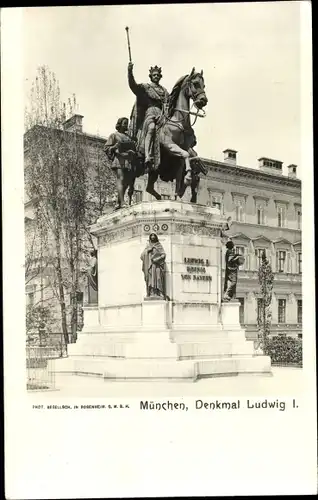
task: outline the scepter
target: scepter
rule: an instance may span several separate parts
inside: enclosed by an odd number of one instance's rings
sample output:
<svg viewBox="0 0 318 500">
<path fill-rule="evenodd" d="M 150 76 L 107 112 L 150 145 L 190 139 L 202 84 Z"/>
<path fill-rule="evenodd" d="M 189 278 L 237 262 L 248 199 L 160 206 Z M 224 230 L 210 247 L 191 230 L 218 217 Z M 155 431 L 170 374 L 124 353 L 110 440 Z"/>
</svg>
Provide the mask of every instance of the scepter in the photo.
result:
<svg viewBox="0 0 318 500">
<path fill-rule="evenodd" d="M 132 63 L 131 52 L 130 42 L 129 35 L 129 28 L 127 27 L 124 29 L 126 30 L 127 38 L 128 47 L 129 57 L 129 62 Z"/>
</svg>

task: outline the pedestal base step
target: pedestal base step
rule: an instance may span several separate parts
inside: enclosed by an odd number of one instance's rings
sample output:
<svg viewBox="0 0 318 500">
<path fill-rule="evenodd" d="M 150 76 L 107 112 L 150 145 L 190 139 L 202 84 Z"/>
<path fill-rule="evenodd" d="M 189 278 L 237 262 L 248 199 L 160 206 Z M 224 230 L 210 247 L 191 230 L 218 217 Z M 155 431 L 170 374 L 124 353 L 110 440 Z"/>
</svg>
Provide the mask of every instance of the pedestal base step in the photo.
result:
<svg viewBox="0 0 318 500">
<path fill-rule="evenodd" d="M 179 359 L 183 359 L 212 358 L 242 357 L 251 357 L 254 352 L 253 342 L 250 342 L 245 340 L 232 341 L 216 339 L 208 342 L 189 342 L 178 345 L 178 349 Z"/>
<path fill-rule="evenodd" d="M 54 360 L 54 366 L 52 370 L 57 373 L 67 373 L 81 375 L 93 375 L 107 379 L 130 380 L 142 379 L 155 380 L 180 380 L 184 379 L 189 380 L 196 380 L 198 375 L 194 361 L 182 361 L 158 359 L 151 359 L 147 360 L 143 359 L 122 359 L 100 358 L 70 357 L 62 360 Z"/>
<path fill-rule="evenodd" d="M 271 368 L 270 358 L 266 356 L 234 357 L 224 358 L 187 360 L 139 359 L 116 359 L 84 356 L 74 357 L 76 356 L 52 361 L 50 369 L 55 372 L 82 375 L 91 375 L 107 379 L 124 380 L 183 380 L 194 381 L 202 377 L 210 376 L 231 375 L 246 373 L 271 374 Z"/>
<path fill-rule="evenodd" d="M 120 358 L 137 359 L 143 358 L 182 359 L 192 359 L 209 357 L 213 357 L 252 356 L 254 352 L 253 342 L 242 339 L 233 340 L 218 338 L 197 342 L 194 335 L 191 342 L 172 342 L 167 339 L 163 342 L 158 342 L 150 336 L 146 336 L 143 342 L 137 342 L 134 338 L 132 342 L 115 342 L 111 341 L 84 343 L 80 341 L 73 345 L 69 346 L 69 353 L 70 357 L 77 356 Z"/>
</svg>

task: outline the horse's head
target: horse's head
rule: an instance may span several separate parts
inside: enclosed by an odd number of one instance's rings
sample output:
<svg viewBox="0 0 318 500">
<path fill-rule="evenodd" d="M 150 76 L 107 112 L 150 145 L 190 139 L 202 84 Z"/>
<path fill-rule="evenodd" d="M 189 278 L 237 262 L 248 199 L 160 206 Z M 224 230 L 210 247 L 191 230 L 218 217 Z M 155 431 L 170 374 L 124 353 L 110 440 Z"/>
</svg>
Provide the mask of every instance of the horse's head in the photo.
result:
<svg viewBox="0 0 318 500">
<path fill-rule="evenodd" d="M 186 88 L 187 96 L 192 99 L 194 103 L 197 108 L 201 109 L 205 107 L 208 101 L 205 91 L 205 85 L 203 75 L 203 70 L 199 73 L 195 71 L 195 68 L 193 68 L 190 74 L 186 78 L 184 82 Z"/>
</svg>

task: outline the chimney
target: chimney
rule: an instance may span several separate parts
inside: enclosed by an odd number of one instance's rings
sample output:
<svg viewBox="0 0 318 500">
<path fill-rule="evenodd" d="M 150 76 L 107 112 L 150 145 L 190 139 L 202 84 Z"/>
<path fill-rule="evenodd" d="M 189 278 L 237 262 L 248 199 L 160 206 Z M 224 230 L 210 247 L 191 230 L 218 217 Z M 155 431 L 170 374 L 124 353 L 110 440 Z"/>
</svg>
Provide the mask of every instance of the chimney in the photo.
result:
<svg viewBox="0 0 318 500">
<path fill-rule="evenodd" d="M 265 157 L 262 157 L 258 159 L 259 163 L 259 169 L 263 171 L 269 173 L 278 174 L 282 174 L 282 168 L 283 162 L 269 158 Z"/>
<path fill-rule="evenodd" d="M 237 151 L 232 149 L 227 149 L 223 151 L 224 155 L 224 162 L 229 164 L 236 165 L 237 157 Z"/>
<path fill-rule="evenodd" d="M 293 164 L 292 164 L 287 167 L 288 169 L 288 177 L 293 178 L 297 178 L 297 165 Z"/>
<path fill-rule="evenodd" d="M 82 124 L 83 116 L 78 114 L 76 114 L 64 122 L 63 127 L 64 125 L 64 130 L 71 131 L 82 132 Z"/>
</svg>

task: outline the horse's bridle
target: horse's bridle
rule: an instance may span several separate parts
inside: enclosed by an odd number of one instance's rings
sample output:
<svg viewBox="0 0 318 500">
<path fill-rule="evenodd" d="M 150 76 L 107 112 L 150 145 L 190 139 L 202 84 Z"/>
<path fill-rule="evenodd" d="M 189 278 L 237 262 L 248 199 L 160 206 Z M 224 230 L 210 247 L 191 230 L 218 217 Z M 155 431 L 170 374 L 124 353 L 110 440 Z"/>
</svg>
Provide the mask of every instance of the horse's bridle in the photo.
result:
<svg viewBox="0 0 318 500">
<path fill-rule="evenodd" d="M 204 110 L 202 109 L 200 109 L 193 103 L 189 111 L 178 108 L 175 109 L 175 110 L 186 114 L 195 116 L 195 119 L 193 123 L 191 124 L 190 122 L 190 124 L 192 128 L 195 124 L 198 117 L 202 118 L 206 117 L 206 114 Z M 191 110 L 194 105 L 197 111 L 194 112 L 192 111 Z M 201 110 L 203 114 L 199 114 Z M 180 122 L 184 121 L 184 119 L 183 118 Z"/>
<path fill-rule="evenodd" d="M 195 103 L 201 95 L 205 94 L 205 92 L 201 91 L 197 93 L 193 90 L 193 84 L 191 80 L 188 80 L 187 85 L 187 86 L 190 91 L 190 96 L 193 101 L 192 105 L 190 109 L 190 110 L 186 110 L 178 108 L 175 108 L 175 111 L 178 111 L 182 113 L 182 114 L 191 115 L 195 116 L 195 121 L 191 124 L 190 122 L 190 126 L 193 127 L 198 117 L 203 118 L 206 116 L 204 109 L 199 109 L 195 104 Z M 166 116 L 167 121 L 169 121 L 177 125 L 180 123 L 180 124 L 185 121 L 185 117 L 178 121 L 173 121 L 168 117 Z M 190 111 L 194 105 L 197 111 Z M 201 110 L 203 114 L 199 114 Z"/>
</svg>

